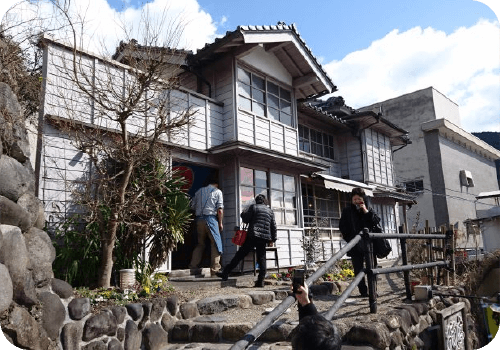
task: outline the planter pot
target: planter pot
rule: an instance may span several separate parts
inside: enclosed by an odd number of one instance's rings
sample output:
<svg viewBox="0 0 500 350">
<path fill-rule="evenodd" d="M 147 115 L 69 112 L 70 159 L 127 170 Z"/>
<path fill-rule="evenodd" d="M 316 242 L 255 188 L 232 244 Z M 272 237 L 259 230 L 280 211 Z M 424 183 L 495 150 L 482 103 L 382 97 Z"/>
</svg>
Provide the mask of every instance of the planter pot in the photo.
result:
<svg viewBox="0 0 500 350">
<path fill-rule="evenodd" d="M 120 275 L 120 289 L 125 290 L 123 289 L 127 289 L 135 284 L 135 270 L 133 269 L 123 269 L 119 271 Z"/>
</svg>

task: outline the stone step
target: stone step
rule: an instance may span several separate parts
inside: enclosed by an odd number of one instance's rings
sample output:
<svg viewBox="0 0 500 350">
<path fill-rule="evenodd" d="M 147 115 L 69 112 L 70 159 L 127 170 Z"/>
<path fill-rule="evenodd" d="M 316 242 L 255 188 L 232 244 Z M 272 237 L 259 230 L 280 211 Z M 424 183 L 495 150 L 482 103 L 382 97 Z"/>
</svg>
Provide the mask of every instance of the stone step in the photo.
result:
<svg viewBox="0 0 500 350">
<path fill-rule="evenodd" d="M 181 350 L 185 349 L 194 350 L 227 350 L 231 348 L 234 343 L 170 343 L 165 347 L 161 350 Z M 291 350 L 292 348 L 291 343 L 286 341 L 282 342 L 268 343 L 257 341 L 250 345 L 247 349 L 272 350 Z M 341 350 L 377 350 L 370 346 L 341 345 Z"/>
</svg>

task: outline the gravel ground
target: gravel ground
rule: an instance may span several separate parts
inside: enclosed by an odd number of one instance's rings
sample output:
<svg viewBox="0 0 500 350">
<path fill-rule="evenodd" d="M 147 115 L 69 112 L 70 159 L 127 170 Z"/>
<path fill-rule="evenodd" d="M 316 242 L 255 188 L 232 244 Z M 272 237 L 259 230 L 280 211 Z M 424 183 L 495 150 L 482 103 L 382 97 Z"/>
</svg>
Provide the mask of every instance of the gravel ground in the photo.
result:
<svg viewBox="0 0 500 350">
<path fill-rule="evenodd" d="M 193 301 L 213 296 L 241 294 L 246 294 L 246 292 L 267 290 L 271 291 L 280 290 L 290 290 L 290 282 L 282 282 L 278 284 L 274 281 L 266 281 L 266 286 L 262 288 L 253 288 L 254 275 L 246 275 L 229 278 L 236 281 L 236 286 L 221 286 L 220 280 L 214 279 L 207 279 L 207 281 L 185 282 L 172 282 L 175 288 L 175 293 L 179 298 L 179 302 Z M 377 304 L 379 313 L 402 302 L 405 297 L 405 292 L 402 273 L 380 276 L 377 286 L 378 292 Z M 265 316 L 265 311 L 273 308 L 280 304 L 283 300 L 275 300 L 274 302 L 262 305 L 252 305 L 249 309 L 232 308 L 217 315 L 226 317 L 227 322 L 248 322 L 257 323 Z M 361 298 L 356 288 L 352 294 L 334 316 L 334 320 L 349 322 L 359 316 L 370 314 L 368 298 Z M 328 311 L 339 297 L 339 295 L 314 296 L 314 302 L 319 312 Z M 290 322 L 297 321 L 298 317 L 297 306 L 295 302 L 278 320 Z"/>
</svg>

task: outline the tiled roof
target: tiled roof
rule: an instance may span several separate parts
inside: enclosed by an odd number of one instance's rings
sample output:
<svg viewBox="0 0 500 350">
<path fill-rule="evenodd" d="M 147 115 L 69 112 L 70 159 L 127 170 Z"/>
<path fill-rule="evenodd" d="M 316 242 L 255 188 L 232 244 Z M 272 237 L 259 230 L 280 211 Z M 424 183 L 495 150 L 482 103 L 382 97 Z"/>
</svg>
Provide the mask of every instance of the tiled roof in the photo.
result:
<svg viewBox="0 0 500 350">
<path fill-rule="evenodd" d="M 243 32 L 272 32 L 289 31 L 294 34 L 315 64 L 328 79 L 332 86 L 336 87 L 333 82 L 318 60 L 299 33 L 295 24 L 288 25 L 283 22 L 278 22 L 278 25 L 271 25 L 257 26 L 251 25 L 243 26 L 239 26 L 233 31 L 227 31 L 224 37 L 215 39 L 214 43 L 207 44 L 201 49 L 200 49 L 192 56 L 202 55 L 211 49 L 215 46 L 222 45 L 243 34 Z"/>
<path fill-rule="evenodd" d="M 301 107 L 313 110 L 315 112 L 319 113 L 328 117 L 335 121 L 340 123 L 343 124 L 347 124 L 345 120 L 325 110 L 321 107 L 317 106 L 312 103 L 308 102 L 303 102 L 299 105 L 299 109 Z"/>
</svg>

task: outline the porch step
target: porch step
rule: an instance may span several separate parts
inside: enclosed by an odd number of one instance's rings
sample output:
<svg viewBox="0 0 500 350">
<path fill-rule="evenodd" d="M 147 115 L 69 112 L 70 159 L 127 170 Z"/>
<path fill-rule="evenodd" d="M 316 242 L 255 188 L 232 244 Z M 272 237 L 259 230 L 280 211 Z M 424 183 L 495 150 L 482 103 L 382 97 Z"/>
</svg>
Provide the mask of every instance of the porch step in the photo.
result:
<svg viewBox="0 0 500 350">
<path fill-rule="evenodd" d="M 256 278 L 252 273 L 230 275 L 227 281 L 222 281 L 220 277 L 210 275 L 210 268 L 197 268 L 199 269 L 194 269 L 172 270 L 168 275 L 169 282 L 173 285 L 174 288 L 181 289 L 189 289 L 195 287 L 198 289 L 207 289 L 227 287 L 242 287 L 246 288 L 252 286 Z"/>
<path fill-rule="evenodd" d="M 178 278 L 206 278 L 206 277 L 210 278 L 211 276 L 210 272 L 210 268 L 199 268 L 195 269 L 184 269 L 172 270 L 169 274 L 169 279 Z"/>
</svg>

